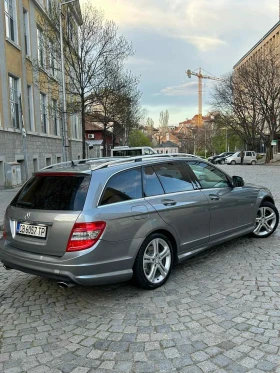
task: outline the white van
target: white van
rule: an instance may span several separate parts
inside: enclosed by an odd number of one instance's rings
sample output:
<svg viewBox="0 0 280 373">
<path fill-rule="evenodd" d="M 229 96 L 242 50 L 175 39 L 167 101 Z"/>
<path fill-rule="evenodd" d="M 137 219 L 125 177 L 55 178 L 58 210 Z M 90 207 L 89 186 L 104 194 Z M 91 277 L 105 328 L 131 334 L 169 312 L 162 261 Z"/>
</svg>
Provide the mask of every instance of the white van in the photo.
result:
<svg viewBox="0 0 280 373">
<path fill-rule="evenodd" d="M 253 151 L 244 151 L 245 154 L 244 155 L 243 164 L 250 164 L 255 165 L 257 162 L 256 153 Z M 225 159 L 226 164 L 230 164 L 233 165 L 237 164 L 241 164 L 241 161 L 240 152 L 237 152 L 232 155 L 231 155 L 226 158 Z"/>
<path fill-rule="evenodd" d="M 134 156 L 147 155 L 157 154 L 157 152 L 153 149 L 150 147 L 137 147 L 119 146 L 121 147 L 116 147 L 112 149 L 111 150 L 111 157 Z"/>
</svg>

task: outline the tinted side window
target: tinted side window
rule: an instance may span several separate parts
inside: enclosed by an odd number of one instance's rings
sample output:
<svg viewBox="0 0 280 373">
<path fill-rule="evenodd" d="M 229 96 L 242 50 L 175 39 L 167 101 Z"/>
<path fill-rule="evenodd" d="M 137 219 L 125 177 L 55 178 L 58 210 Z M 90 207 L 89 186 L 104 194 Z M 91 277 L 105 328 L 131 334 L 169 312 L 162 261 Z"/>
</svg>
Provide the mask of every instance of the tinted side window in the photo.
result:
<svg viewBox="0 0 280 373">
<path fill-rule="evenodd" d="M 140 198 L 142 198 L 142 188 L 141 173 L 141 169 L 135 169 L 119 173 L 111 177 L 111 178 L 108 182 L 100 204 L 101 205 L 111 204 L 129 200 Z"/>
<path fill-rule="evenodd" d="M 225 174 L 211 165 L 202 162 L 196 161 L 187 161 L 188 164 L 196 176 L 199 181 L 200 184 L 203 189 L 214 188 L 221 188 L 230 186 L 229 182 Z"/>
<path fill-rule="evenodd" d="M 186 167 L 182 164 L 178 162 L 170 162 L 166 163 L 153 166 L 153 167 L 157 174 L 166 193 L 170 193 L 191 190 L 193 190 L 193 186 L 191 181 L 187 173 Z"/>
<path fill-rule="evenodd" d="M 26 183 L 24 187 L 12 202 L 12 206 L 26 207 L 29 209 L 52 210 L 81 211 L 83 208 L 91 178 L 91 175 L 63 176 L 38 176 L 33 177 Z"/>
<path fill-rule="evenodd" d="M 246 156 L 252 156 L 252 152 L 246 152 Z"/>
<path fill-rule="evenodd" d="M 164 191 L 160 182 L 154 170 L 151 166 L 149 166 L 144 168 L 143 173 L 144 197 L 145 196 L 146 197 L 164 194 Z"/>
</svg>

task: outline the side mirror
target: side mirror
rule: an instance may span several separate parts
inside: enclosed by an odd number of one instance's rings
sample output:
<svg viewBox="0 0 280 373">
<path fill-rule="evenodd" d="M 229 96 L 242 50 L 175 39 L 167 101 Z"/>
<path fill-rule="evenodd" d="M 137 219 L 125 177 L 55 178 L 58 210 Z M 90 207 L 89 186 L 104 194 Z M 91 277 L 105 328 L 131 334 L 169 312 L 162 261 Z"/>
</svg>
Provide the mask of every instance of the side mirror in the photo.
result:
<svg viewBox="0 0 280 373">
<path fill-rule="evenodd" d="M 243 178 L 239 176 L 234 176 L 233 175 L 232 180 L 233 187 L 240 187 L 244 186 L 245 182 Z"/>
</svg>

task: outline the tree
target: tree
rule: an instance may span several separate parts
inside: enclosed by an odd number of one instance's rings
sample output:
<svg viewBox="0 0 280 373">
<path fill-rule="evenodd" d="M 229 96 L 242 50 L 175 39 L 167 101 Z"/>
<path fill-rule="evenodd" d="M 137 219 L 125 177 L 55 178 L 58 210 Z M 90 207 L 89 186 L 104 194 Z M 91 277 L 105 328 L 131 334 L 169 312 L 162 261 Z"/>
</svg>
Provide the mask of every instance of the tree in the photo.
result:
<svg viewBox="0 0 280 373">
<path fill-rule="evenodd" d="M 130 134 L 128 140 L 128 142 L 129 146 L 133 147 L 142 146 L 151 146 L 151 142 L 148 137 L 143 134 L 144 133 L 139 130 L 132 130 Z"/>
<path fill-rule="evenodd" d="M 168 110 L 164 110 L 166 111 L 161 111 L 160 114 L 159 120 L 160 126 L 160 130 L 162 134 L 164 134 L 168 133 L 169 129 L 168 128 L 169 118 L 169 114 Z"/>
<path fill-rule="evenodd" d="M 82 7 L 81 11 L 82 23 L 76 30 L 75 26 L 71 19 L 67 17 L 64 21 L 65 30 L 64 35 L 64 53 L 65 63 L 66 89 L 68 97 L 68 112 L 76 113 L 80 113 L 82 125 L 83 157 L 85 158 L 86 154 L 85 139 L 85 122 L 87 113 L 96 105 L 96 97 L 91 94 L 99 89 L 103 89 L 107 78 L 108 66 L 113 66 L 121 70 L 126 59 L 133 54 L 132 46 L 123 36 L 119 36 L 117 27 L 115 23 L 104 19 L 104 14 L 92 6 L 89 0 Z M 44 34 L 45 48 L 51 56 L 49 65 L 52 59 L 56 61 L 56 66 L 60 69 L 59 33 L 53 31 L 59 29 L 59 14 L 58 7 L 53 6 L 53 8 L 49 15 L 51 21 L 47 22 L 44 20 L 41 22 L 42 32 Z M 52 90 L 58 88 L 61 92 L 61 80 L 57 79 L 54 85 L 52 83 Z"/>
<path fill-rule="evenodd" d="M 269 162 L 273 157 L 271 142 L 280 130 L 280 59 L 275 50 L 266 48 L 257 52 L 234 72 L 226 77 L 215 87 L 213 97 L 213 105 L 220 114 L 220 121 L 232 128 L 250 149 L 255 150 L 257 138 L 259 137 L 266 146 L 266 162 Z"/>
</svg>

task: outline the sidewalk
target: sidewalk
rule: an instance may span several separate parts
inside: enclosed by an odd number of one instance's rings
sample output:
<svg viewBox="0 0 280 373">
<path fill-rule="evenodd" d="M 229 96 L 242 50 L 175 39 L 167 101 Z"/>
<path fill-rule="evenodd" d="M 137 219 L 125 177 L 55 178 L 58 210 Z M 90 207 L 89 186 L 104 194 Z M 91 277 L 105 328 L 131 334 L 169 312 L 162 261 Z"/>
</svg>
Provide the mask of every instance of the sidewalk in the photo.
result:
<svg viewBox="0 0 280 373">
<path fill-rule="evenodd" d="M 15 188 L 13 189 L 0 189 L 0 235 L 1 237 L 2 226 L 4 218 L 4 216 L 6 208 L 10 202 L 19 190 L 21 188 Z"/>
</svg>

